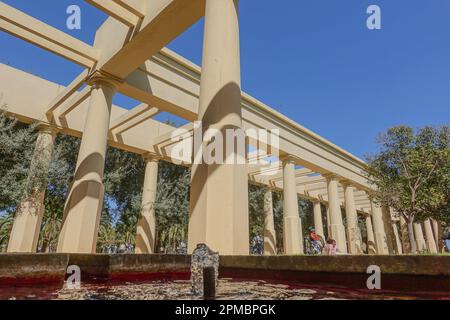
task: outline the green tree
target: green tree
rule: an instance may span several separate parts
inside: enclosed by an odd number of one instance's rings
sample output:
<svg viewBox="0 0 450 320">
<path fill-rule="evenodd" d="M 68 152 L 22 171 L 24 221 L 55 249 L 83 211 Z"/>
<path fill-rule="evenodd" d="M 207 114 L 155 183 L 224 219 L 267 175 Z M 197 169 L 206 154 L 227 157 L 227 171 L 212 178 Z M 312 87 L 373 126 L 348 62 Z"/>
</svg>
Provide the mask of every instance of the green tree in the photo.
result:
<svg viewBox="0 0 450 320">
<path fill-rule="evenodd" d="M 21 124 L 17 120 L 7 117 L 5 112 L 0 107 L 0 158 L 1 162 L 0 169 L 0 212 L 9 213 L 13 211 L 22 198 L 26 185 L 32 154 L 34 150 L 33 147 L 36 141 L 35 126 L 29 126 Z"/>
<path fill-rule="evenodd" d="M 248 200 L 249 204 L 249 228 L 250 235 L 249 239 L 250 243 L 250 252 L 255 253 L 263 253 L 264 247 L 264 235 L 265 223 L 264 200 L 264 195 L 267 189 L 260 186 L 249 184 L 248 188 L 249 192 L 249 196 Z"/>
<path fill-rule="evenodd" d="M 162 161 L 159 162 L 159 173 L 157 193 L 157 197 L 155 203 L 155 209 L 157 225 L 156 250 L 168 253 L 176 253 L 183 243 L 187 244 L 187 236 L 189 216 L 190 171 L 189 169 Z"/>
<path fill-rule="evenodd" d="M 368 163 L 368 178 L 376 188 L 374 195 L 375 199 L 380 205 L 389 207 L 404 218 L 407 224 L 407 230 L 410 241 L 410 252 L 417 253 L 417 247 L 414 236 L 413 225 L 414 221 L 421 221 L 428 218 L 432 218 L 448 224 L 450 220 L 449 210 L 450 160 L 450 129 L 446 126 L 437 128 L 425 127 L 416 131 L 406 126 L 398 126 L 390 129 L 378 139 L 380 150 L 378 154 L 367 157 Z"/>
</svg>

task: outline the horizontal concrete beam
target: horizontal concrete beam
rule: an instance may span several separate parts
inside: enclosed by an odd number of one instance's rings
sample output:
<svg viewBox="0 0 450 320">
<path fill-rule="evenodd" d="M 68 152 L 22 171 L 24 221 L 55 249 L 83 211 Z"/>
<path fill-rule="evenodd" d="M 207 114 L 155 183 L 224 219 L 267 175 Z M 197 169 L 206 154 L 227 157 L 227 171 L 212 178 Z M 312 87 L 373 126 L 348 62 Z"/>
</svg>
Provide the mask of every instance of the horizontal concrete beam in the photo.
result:
<svg viewBox="0 0 450 320">
<path fill-rule="evenodd" d="M 143 11 L 144 5 L 142 1 L 140 0 L 113 0 L 113 1 L 129 11 L 134 13 L 137 17 L 143 18 L 145 15 Z"/>
<path fill-rule="evenodd" d="M 56 112 L 58 116 L 60 119 L 64 117 L 82 103 L 88 98 L 90 97 L 92 90 L 91 86 L 86 86 L 80 91 L 73 94 L 71 98 L 66 100 Z"/>
<path fill-rule="evenodd" d="M 118 128 L 127 124 L 130 124 L 134 119 L 139 118 L 141 122 L 142 120 L 140 116 L 144 114 L 149 118 L 154 116 L 159 113 L 159 109 L 150 107 L 148 104 L 140 104 L 139 106 L 132 109 L 120 117 L 116 119 L 111 123 L 110 130 L 114 130 Z"/>
<path fill-rule="evenodd" d="M 4 104 L 8 113 L 25 123 L 39 122 L 48 123 L 59 129 L 61 133 L 77 137 L 81 137 L 84 127 L 85 118 L 89 104 L 88 99 L 79 102 L 78 106 L 60 118 L 59 112 L 67 110 L 64 104 L 61 109 L 56 110 L 54 119 L 50 122 L 46 115 L 47 107 L 54 98 L 68 92 L 67 88 L 3 64 L 0 64 L 0 95 L 2 99 L 0 106 Z M 122 150 L 139 154 L 154 153 L 152 142 L 154 138 L 171 131 L 173 127 L 149 118 L 138 123 L 124 131 L 119 127 L 109 135 L 108 144 Z M 118 121 L 124 117 L 129 111 L 123 108 L 117 106 L 113 106 L 111 112 L 111 124 Z M 86 93 L 76 91 L 72 99 L 76 100 Z M 19 83 L 22 90 L 16 90 Z M 70 98 L 67 103 L 71 105 Z M 26 96 L 21 92 L 27 92 Z M 130 126 L 129 122 L 124 125 Z"/>
<path fill-rule="evenodd" d="M 280 133 L 280 146 L 281 154 L 289 154 L 298 159 L 297 164 L 321 174 L 334 173 L 342 178 L 351 181 L 357 188 L 370 190 L 371 188 L 364 174 L 366 164 L 361 160 L 291 120 L 259 101 L 244 93 L 242 97 L 243 117 L 244 129 L 278 129 Z M 154 106 L 162 110 L 171 112 L 190 121 L 196 120 L 196 115 L 198 111 L 199 83 L 201 69 L 187 60 L 167 49 L 165 49 L 145 64 L 145 69 L 141 67 L 126 79 L 124 93 Z"/>
<path fill-rule="evenodd" d="M 92 68 L 95 64 L 98 58 L 99 53 L 91 46 L 61 31 L 22 12 L 0 1 L 0 29 L 15 36 L 56 54 L 85 67 Z"/>
<path fill-rule="evenodd" d="M 111 20 L 113 18 L 108 19 L 97 31 L 95 42 L 94 46 L 101 51 L 100 59 L 97 68 L 120 79 L 124 79 L 134 71 L 141 65 L 196 22 L 205 15 L 205 0 L 160 0 L 156 1 L 151 1 L 141 2 L 139 10 L 145 15 L 138 29 L 129 31 L 131 30 L 122 24 L 118 24 Z M 139 4 L 135 1 L 130 3 Z"/>
<path fill-rule="evenodd" d="M 140 18 L 133 12 L 132 12 L 122 5 L 110 0 L 85 0 L 85 1 L 103 11 L 110 16 L 123 23 L 128 26 L 132 27 L 136 26 L 139 22 Z"/>
<path fill-rule="evenodd" d="M 46 108 L 46 115 L 49 121 L 51 121 L 53 117 L 53 112 L 62 104 L 80 89 L 87 79 L 89 75 L 89 70 L 87 69 L 80 73 L 80 75 L 75 78 L 66 88 L 62 89 L 56 97 L 54 97 Z"/>
</svg>

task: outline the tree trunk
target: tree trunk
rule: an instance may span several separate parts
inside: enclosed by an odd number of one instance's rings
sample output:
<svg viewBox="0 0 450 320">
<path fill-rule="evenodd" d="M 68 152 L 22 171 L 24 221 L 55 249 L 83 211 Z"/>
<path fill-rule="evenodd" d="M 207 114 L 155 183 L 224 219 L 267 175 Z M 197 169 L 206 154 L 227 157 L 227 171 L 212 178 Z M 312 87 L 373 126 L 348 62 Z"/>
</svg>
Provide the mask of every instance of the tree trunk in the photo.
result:
<svg viewBox="0 0 450 320">
<path fill-rule="evenodd" d="M 444 253 L 444 243 L 442 239 L 444 230 L 443 229 L 442 223 L 439 221 L 437 222 L 438 226 L 437 239 L 438 239 L 437 246 L 438 244 L 438 249 L 440 253 Z"/>
<path fill-rule="evenodd" d="M 408 219 L 407 223 L 409 239 L 410 241 L 410 251 L 412 254 L 416 254 L 417 252 L 417 246 L 414 233 L 413 225 L 413 221 L 412 219 Z"/>
<path fill-rule="evenodd" d="M 48 247 L 48 239 L 44 239 L 43 242 L 42 247 L 40 251 L 40 252 L 45 253 L 47 253 Z"/>
<path fill-rule="evenodd" d="M 409 254 L 410 252 L 410 244 L 408 232 L 408 227 L 405 219 L 403 215 L 400 215 L 400 228 L 401 240 L 403 252 L 403 254 Z"/>
</svg>

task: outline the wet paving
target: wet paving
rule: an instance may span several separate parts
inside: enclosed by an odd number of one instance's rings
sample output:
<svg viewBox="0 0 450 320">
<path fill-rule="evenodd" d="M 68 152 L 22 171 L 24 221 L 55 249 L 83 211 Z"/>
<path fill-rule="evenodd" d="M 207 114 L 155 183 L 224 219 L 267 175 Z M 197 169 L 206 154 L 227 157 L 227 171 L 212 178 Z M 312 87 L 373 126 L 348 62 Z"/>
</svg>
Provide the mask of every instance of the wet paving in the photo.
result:
<svg viewBox="0 0 450 320">
<path fill-rule="evenodd" d="M 19 299 L 36 300 L 40 299 L 65 300 L 199 300 L 203 298 L 192 294 L 191 282 L 187 280 L 174 280 L 170 281 L 154 281 L 142 283 L 92 284 L 83 284 L 80 289 L 73 289 L 57 287 L 11 288 L 0 288 L 0 299 Z M 276 284 L 263 281 L 234 281 L 230 279 L 220 279 L 217 291 L 217 300 L 362 300 L 392 300 L 397 299 L 406 300 L 417 299 L 421 297 L 407 294 L 394 294 L 363 292 L 340 289 L 334 289 L 287 284 Z"/>
</svg>

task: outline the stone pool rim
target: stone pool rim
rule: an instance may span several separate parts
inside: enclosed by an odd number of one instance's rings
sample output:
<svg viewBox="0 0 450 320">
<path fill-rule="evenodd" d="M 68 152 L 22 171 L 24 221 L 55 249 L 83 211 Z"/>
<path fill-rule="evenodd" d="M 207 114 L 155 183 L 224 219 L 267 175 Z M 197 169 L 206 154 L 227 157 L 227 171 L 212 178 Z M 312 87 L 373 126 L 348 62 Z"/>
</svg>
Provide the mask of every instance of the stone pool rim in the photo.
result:
<svg viewBox="0 0 450 320">
<path fill-rule="evenodd" d="M 367 266 L 378 265 L 382 272 L 382 291 L 419 292 L 426 294 L 446 294 L 450 297 L 450 255 L 427 256 L 417 255 L 387 256 L 300 256 L 220 256 L 220 277 L 247 280 L 263 280 L 286 283 L 299 282 L 309 285 L 314 284 L 333 287 L 366 290 Z M 66 276 L 66 270 L 69 265 L 79 265 L 82 271 L 82 281 L 137 281 L 188 279 L 190 275 L 190 256 L 155 254 L 151 255 L 125 254 L 112 255 L 98 254 L 61 254 L 57 253 L 41 254 L 27 254 L 1 253 L 0 258 L 0 286 L 39 285 L 50 283 L 62 283 Z"/>
</svg>

